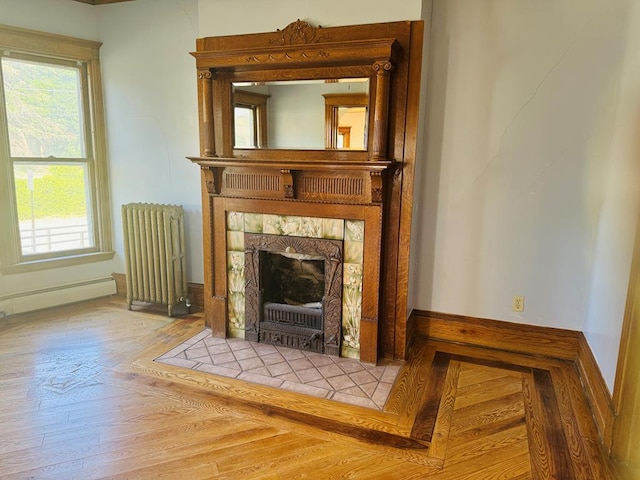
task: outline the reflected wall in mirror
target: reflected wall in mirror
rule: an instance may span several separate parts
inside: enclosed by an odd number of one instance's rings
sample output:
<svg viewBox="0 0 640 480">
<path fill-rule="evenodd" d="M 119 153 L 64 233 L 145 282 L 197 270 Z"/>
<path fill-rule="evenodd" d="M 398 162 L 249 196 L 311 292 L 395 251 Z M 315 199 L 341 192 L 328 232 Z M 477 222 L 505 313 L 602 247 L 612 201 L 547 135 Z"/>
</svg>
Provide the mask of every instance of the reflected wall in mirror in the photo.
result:
<svg viewBox="0 0 640 480">
<path fill-rule="evenodd" d="M 234 148 L 310 149 L 323 149 L 327 148 L 361 150 L 367 150 L 366 127 L 368 123 L 369 78 L 350 78 L 346 79 L 257 82 L 241 82 L 233 83 L 234 125 Z M 336 121 L 328 127 L 326 97 L 348 99 L 352 103 L 344 105 L 334 103 Z M 346 123 L 340 124 L 338 119 L 343 116 Z M 352 98 L 358 98 L 358 103 L 354 105 Z M 352 127 L 345 135 L 345 127 Z M 339 134 L 340 125 L 343 133 Z M 329 142 L 330 137 L 336 140 Z"/>
</svg>

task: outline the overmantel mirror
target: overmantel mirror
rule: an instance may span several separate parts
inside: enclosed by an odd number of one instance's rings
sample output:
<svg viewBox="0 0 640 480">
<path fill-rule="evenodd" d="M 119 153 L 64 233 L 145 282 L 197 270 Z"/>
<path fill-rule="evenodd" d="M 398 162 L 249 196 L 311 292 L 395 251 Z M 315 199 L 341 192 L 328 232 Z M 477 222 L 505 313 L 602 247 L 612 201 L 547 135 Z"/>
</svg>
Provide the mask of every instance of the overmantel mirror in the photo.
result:
<svg viewBox="0 0 640 480">
<path fill-rule="evenodd" d="M 397 46 L 395 38 L 378 37 L 357 39 L 337 38 L 333 29 L 323 29 L 299 20 L 270 35 L 263 34 L 228 37 L 210 37 L 198 40 L 197 51 L 192 53 L 198 67 L 202 157 L 256 160 L 285 159 L 334 160 L 337 152 L 344 161 L 389 161 L 388 147 L 389 104 L 391 79 Z"/>
<path fill-rule="evenodd" d="M 234 149 L 247 148 L 298 149 L 322 149 L 367 150 L 369 115 L 369 78 L 343 78 L 339 79 L 295 80 L 260 82 L 233 82 L 233 105 Z"/>
</svg>

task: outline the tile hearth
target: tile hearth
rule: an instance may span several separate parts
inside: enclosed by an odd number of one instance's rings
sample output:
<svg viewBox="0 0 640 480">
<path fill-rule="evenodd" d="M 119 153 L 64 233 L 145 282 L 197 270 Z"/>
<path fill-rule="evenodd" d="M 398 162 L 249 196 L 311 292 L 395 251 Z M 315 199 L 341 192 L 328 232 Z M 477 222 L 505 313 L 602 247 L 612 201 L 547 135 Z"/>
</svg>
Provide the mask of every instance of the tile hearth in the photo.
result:
<svg viewBox="0 0 640 480">
<path fill-rule="evenodd" d="M 369 365 L 350 358 L 336 357 L 262 343 L 251 342 L 236 338 L 218 338 L 211 336 L 211 329 L 206 329 L 154 360 L 157 362 L 273 387 L 382 411 L 397 375 L 400 369 L 400 365 Z"/>
</svg>

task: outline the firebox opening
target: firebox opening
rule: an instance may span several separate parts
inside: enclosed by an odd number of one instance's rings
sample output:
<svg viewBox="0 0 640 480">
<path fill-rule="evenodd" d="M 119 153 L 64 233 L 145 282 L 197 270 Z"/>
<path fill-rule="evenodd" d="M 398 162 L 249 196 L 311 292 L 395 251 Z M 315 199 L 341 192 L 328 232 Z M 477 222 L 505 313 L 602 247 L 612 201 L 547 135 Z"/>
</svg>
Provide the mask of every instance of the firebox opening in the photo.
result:
<svg viewBox="0 0 640 480">
<path fill-rule="evenodd" d="M 290 305 L 302 306 L 310 308 L 321 308 L 321 304 L 325 290 L 325 263 L 324 258 L 315 256 L 292 253 L 284 253 L 263 252 L 265 268 L 263 270 L 264 301 Z"/>
<path fill-rule="evenodd" d="M 323 304 L 325 293 L 325 259 L 322 257 L 291 252 L 282 252 L 278 253 L 262 251 L 260 262 L 261 267 L 262 303 L 260 325 L 260 341 L 320 352 L 323 351 L 324 328 L 323 323 Z"/>
</svg>

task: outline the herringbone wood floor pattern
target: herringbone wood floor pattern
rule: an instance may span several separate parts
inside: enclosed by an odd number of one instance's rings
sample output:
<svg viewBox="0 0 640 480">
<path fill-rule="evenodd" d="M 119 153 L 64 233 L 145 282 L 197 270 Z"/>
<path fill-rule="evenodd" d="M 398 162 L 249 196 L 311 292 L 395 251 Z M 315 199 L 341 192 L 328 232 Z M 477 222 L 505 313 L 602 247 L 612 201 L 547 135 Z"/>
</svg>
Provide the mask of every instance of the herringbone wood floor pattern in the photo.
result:
<svg viewBox="0 0 640 480">
<path fill-rule="evenodd" d="M 186 479 L 226 478 L 231 479 L 359 478 L 364 479 L 607 479 L 611 476 L 574 367 L 564 362 L 418 339 L 397 380 L 384 413 L 159 364 L 153 359 L 203 329 L 202 318 L 197 314 L 174 319 L 165 317 L 164 309 L 147 309 L 128 312 L 122 298 L 113 297 L 0 320 L 0 479 L 91 479 L 95 478 Z"/>
</svg>

